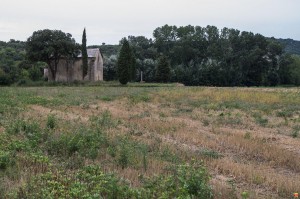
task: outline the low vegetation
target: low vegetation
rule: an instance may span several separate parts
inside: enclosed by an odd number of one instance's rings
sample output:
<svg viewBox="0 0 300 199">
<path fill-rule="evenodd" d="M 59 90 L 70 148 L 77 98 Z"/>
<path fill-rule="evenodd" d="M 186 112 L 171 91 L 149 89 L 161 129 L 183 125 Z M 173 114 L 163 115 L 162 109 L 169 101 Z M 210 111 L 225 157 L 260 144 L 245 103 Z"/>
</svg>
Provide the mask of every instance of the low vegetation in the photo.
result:
<svg viewBox="0 0 300 199">
<path fill-rule="evenodd" d="M 299 138 L 300 122 L 300 90 L 296 88 L 231 88 L 179 87 L 174 84 L 129 84 L 125 86 L 110 85 L 106 83 L 98 86 L 56 87 L 0 87 L 0 198 L 204 198 L 291 198 L 294 192 L 300 192 L 300 142 Z"/>
</svg>

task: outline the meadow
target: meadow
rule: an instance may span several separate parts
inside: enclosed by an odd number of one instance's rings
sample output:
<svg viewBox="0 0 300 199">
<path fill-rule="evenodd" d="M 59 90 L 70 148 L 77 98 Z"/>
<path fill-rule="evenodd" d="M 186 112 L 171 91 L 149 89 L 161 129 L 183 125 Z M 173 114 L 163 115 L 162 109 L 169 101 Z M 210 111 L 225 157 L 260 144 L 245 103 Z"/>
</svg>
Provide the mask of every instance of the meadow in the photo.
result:
<svg viewBox="0 0 300 199">
<path fill-rule="evenodd" d="M 124 86 L 102 84 L 95 86 L 9 87 L 0 87 L 0 198 L 210 198 L 223 199 L 234 198 L 293 198 L 293 193 L 300 191 L 300 88 L 244 88 L 186 87 L 175 84 L 162 85 L 156 84 L 131 84 Z"/>
</svg>

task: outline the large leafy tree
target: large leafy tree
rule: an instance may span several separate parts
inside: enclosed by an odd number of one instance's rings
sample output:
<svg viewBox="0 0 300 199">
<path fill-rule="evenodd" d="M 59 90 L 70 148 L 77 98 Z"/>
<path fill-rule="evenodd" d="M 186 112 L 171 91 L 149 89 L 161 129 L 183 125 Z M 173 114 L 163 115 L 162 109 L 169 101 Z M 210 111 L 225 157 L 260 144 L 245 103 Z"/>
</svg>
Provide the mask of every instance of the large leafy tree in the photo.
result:
<svg viewBox="0 0 300 199">
<path fill-rule="evenodd" d="M 281 84 L 287 84 L 300 86 L 300 56 L 296 55 L 294 55 L 286 54 L 280 58 L 279 76 L 280 78 Z"/>
<path fill-rule="evenodd" d="M 142 36 L 128 36 L 128 40 L 131 48 L 136 59 L 142 60 L 147 59 L 152 59 L 156 58 L 156 54 L 157 54 L 156 50 L 153 46 L 153 42 L 152 39 L 147 39 L 146 37 Z"/>
<path fill-rule="evenodd" d="M 82 58 L 83 66 L 82 64 L 83 72 L 83 80 L 86 75 L 87 75 L 88 67 L 88 57 L 86 43 L 87 42 L 86 35 L 86 31 L 85 27 L 83 32 L 82 39 L 82 45 L 81 49 L 82 53 Z"/>
<path fill-rule="evenodd" d="M 62 57 L 68 60 L 73 57 L 77 56 L 79 50 L 79 46 L 72 37 L 72 35 L 68 33 L 65 33 L 60 30 L 53 30 L 45 29 L 43 30 L 35 31 L 27 40 L 26 46 L 27 56 L 29 60 L 34 61 L 42 61 L 47 63 L 52 75 L 52 79 L 55 81 L 56 77 L 57 69 L 59 61 Z"/>
<path fill-rule="evenodd" d="M 120 83 L 123 84 L 127 84 L 131 77 L 132 71 L 133 58 L 133 54 L 131 51 L 131 49 L 128 40 L 125 38 L 121 40 L 122 45 L 117 62 L 118 70 L 118 78 Z"/>
<path fill-rule="evenodd" d="M 137 70 L 139 70 L 139 72 L 143 72 L 143 74 L 146 74 L 146 72 L 152 69 L 145 67 L 144 62 L 148 62 L 149 58 L 150 59 L 152 60 L 156 58 L 157 54 L 157 52 L 153 45 L 152 39 L 147 39 L 146 37 L 142 36 L 128 36 L 128 39 L 133 57 L 130 71 L 131 77 L 131 81 L 135 81 L 137 76 Z M 145 76 L 148 82 L 149 80 L 153 82 L 149 76 L 147 77 Z"/>
</svg>

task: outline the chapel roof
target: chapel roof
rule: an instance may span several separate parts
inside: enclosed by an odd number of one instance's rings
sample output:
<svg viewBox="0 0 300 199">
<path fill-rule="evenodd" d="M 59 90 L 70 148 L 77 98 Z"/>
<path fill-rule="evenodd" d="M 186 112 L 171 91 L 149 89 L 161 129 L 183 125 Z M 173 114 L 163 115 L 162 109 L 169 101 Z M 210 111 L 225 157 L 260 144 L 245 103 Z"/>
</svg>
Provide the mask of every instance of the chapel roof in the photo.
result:
<svg viewBox="0 0 300 199">
<path fill-rule="evenodd" d="M 89 57 L 96 57 L 97 53 L 98 51 L 99 53 L 99 49 L 98 48 L 95 48 L 91 49 L 87 49 L 88 58 Z M 82 56 L 81 52 L 78 56 L 78 57 L 82 57 Z"/>
</svg>

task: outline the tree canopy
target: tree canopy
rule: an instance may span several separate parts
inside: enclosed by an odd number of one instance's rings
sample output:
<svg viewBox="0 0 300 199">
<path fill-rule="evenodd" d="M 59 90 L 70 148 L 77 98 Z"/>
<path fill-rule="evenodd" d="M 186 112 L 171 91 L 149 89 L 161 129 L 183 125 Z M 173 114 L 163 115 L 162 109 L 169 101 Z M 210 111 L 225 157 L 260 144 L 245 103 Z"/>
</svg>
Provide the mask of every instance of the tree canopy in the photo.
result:
<svg viewBox="0 0 300 199">
<path fill-rule="evenodd" d="M 7 85 L 18 82 L 23 82 L 28 80 L 32 80 L 34 81 L 42 79 L 42 74 L 43 68 L 45 64 L 40 62 L 35 63 L 30 61 L 26 60 L 25 42 L 14 40 L 12 39 L 8 42 L 0 41 L 0 85 Z"/>
<path fill-rule="evenodd" d="M 29 60 L 34 61 L 42 61 L 47 63 L 49 68 L 52 75 L 52 79 L 54 80 L 56 79 L 56 75 L 58 63 L 61 58 L 70 59 L 78 54 L 79 50 L 79 46 L 72 37 L 72 35 L 68 33 L 65 33 L 59 30 L 52 30 L 46 29 L 44 30 L 35 31 L 27 40 L 26 46 L 27 56 Z"/>
<path fill-rule="evenodd" d="M 145 81 L 156 81 L 156 75 L 153 75 L 153 66 L 157 61 L 160 54 L 167 56 L 171 64 L 171 81 L 176 82 L 181 82 L 187 85 L 230 86 L 258 86 L 263 85 L 267 86 L 276 85 L 282 83 L 280 68 L 286 68 L 282 65 L 286 63 L 283 48 L 274 38 L 267 38 L 259 34 L 227 28 L 226 27 L 220 30 L 214 26 L 208 26 L 204 27 L 187 25 L 189 26 L 179 26 L 181 27 L 165 25 L 155 29 L 153 33 L 154 40 L 139 36 L 138 37 L 130 36 L 128 38 L 137 59 L 137 65 L 139 70 L 144 72 Z"/>
<path fill-rule="evenodd" d="M 265 37 L 259 34 L 227 28 L 219 29 L 214 26 L 175 26 L 165 25 L 154 29 L 152 39 L 144 36 L 128 36 L 128 45 L 126 53 L 120 50 L 124 43 L 123 38 L 119 45 L 95 45 L 90 47 L 99 48 L 104 59 L 104 80 L 118 80 L 126 77 L 121 74 L 129 74 L 123 82 L 136 81 L 139 73 L 143 71 L 143 81 L 152 82 L 158 81 L 157 77 L 161 55 L 167 57 L 170 64 L 169 82 L 180 82 L 186 85 L 227 86 L 273 86 L 281 84 L 299 85 L 300 80 L 299 69 L 299 56 L 291 55 L 287 52 L 297 53 L 299 42 L 289 39 L 283 40 Z M 40 62 L 37 65 L 36 61 L 41 61 L 47 63 L 51 75 L 51 79 L 55 79 L 58 62 L 61 58 L 71 60 L 80 50 L 84 52 L 84 46 L 80 47 L 69 33 L 64 33 L 59 30 L 45 30 L 35 31 L 26 43 L 13 40 L 6 42 L 0 41 L 0 84 L 10 84 L 25 79 L 40 80 L 44 65 Z M 84 29 L 82 43 L 86 45 L 86 33 Z M 128 69 L 119 68 L 125 61 Z M 83 65 L 83 72 L 87 75 L 87 67 Z M 126 59 L 121 60 L 125 55 Z"/>
</svg>

